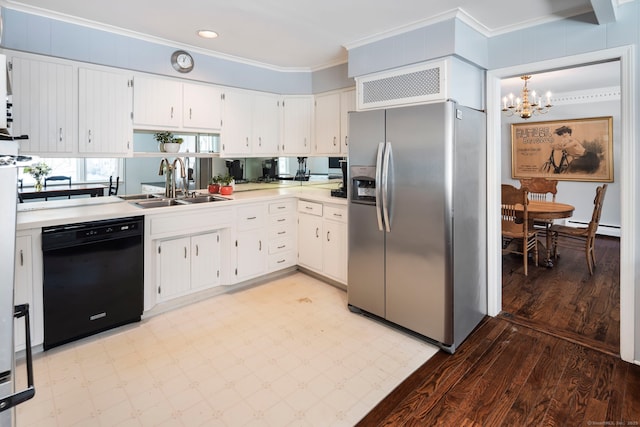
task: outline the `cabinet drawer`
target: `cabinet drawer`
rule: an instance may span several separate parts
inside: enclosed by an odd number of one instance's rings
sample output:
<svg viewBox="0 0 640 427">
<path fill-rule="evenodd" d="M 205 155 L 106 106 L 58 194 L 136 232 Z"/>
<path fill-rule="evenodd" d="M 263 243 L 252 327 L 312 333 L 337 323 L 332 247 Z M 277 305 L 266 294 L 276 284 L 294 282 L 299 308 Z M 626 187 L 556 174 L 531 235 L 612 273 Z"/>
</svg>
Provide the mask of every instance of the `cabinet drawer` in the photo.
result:
<svg viewBox="0 0 640 427">
<path fill-rule="evenodd" d="M 320 203 L 311 202 L 302 200 L 298 200 L 298 212 L 305 213 L 313 215 L 322 216 L 323 212 L 323 205 Z"/>
<path fill-rule="evenodd" d="M 274 254 L 288 251 L 292 251 L 295 247 L 293 238 L 286 238 L 284 239 L 274 240 L 269 243 L 269 254 Z"/>
<path fill-rule="evenodd" d="M 249 206 L 238 207 L 238 230 L 248 230 L 258 228 L 264 226 L 266 221 L 265 206 L 263 205 L 253 205 Z"/>
<path fill-rule="evenodd" d="M 293 215 L 282 214 L 280 215 L 271 215 L 269 219 L 269 222 L 270 226 L 275 227 L 290 226 L 294 226 L 294 219 Z"/>
<path fill-rule="evenodd" d="M 296 232 L 296 228 L 292 226 L 284 225 L 270 227 L 269 232 L 269 236 L 268 234 L 269 239 L 279 239 L 287 237 L 295 237 Z"/>
<path fill-rule="evenodd" d="M 285 213 L 293 212 L 295 208 L 295 200 L 283 200 L 285 201 L 270 203 L 269 206 L 269 214 Z"/>
<path fill-rule="evenodd" d="M 269 271 L 275 271 L 295 265 L 297 261 L 295 251 L 286 252 L 269 255 L 269 260 L 268 264 Z"/>
<path fill-rule="evenodd" d="M 345 208 L 330 206 L 324 206 L 324 218 L 347 223 L 347 211 Z"/>
</svg>

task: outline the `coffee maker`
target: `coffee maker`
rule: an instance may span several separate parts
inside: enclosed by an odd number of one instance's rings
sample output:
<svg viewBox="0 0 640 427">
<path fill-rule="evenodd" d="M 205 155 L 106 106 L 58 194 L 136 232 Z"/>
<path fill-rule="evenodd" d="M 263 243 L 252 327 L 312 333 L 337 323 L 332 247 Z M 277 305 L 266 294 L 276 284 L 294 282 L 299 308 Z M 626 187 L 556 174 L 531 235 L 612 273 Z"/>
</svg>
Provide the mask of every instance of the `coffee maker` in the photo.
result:
<svg viewBox="0 0 640 427">
<path fill-rule="evenodd" d="M 226 165 L 228 169 L 229 175 L 232 176 L 236 183 L 242 182 L 244 179 L 244 169 L 240 161 L 241 160 L 227 160 Z"/>
<path fill-rule="evenodd" d="M 347 198 L 347 174 L 348 162 L 346 159 L 342 159 L 339 161 L 342 172 L 342 182 L 340 188 L 331 190 L 331 196 L 338 197 Z"/>
<path fill-rule="evenodd" d="M 270 159 L 266 159 L 262 161 L 262 181 L 270 181 L 278 179 L 278 158 L 272 158 Z"/>
</svg>

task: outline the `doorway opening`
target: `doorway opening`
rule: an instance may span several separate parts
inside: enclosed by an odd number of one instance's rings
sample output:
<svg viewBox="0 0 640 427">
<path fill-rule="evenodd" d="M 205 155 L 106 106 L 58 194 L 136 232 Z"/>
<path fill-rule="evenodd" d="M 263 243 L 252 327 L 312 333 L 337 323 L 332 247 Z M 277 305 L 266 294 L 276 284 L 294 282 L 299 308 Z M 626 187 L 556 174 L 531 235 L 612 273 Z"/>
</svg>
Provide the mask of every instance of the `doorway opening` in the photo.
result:
<svg viewBox="0 0 640 427">
<path fill-rule="evenodd" d="M 525 73 L 576 67 L 587 64 L 620 59 L 621 88 L 620 139 L 620 160 L 616 166 L 619 171 L 621 226 L 626 236 L 636 236 L 636 219 L 632 213 L 636 202 L 634 162 L 635 156 L 635 137 L 636 119 L 633 114 L 635 102 L 633 95 L 635 91 L 635 66 L 632 47 L 627 46 L 596 52 L 489 71 L 487 75 L 487 117 L 488 121 L 487 136 L 488 141 L 487 172 L 488 188 L 487 192 L 488 212 L 488 297 L 489 315 L 498 316 L 503 307 L 502 294 L 502 259 L 500 247 L 500 185 L 502 177 L 501 152 L 502 136 L 500 104 L 501 100 L 500 85 L 501 79 Z M 635 266 L 633 259 L 634 247 L 633 239 L 622 238 L 620 242 L 620 335 L 620 356 L 623 360 L 631 362 L 634 358 L 635 331 L 634 310 L 636 297 L 634 288 Z"/>
</svg>

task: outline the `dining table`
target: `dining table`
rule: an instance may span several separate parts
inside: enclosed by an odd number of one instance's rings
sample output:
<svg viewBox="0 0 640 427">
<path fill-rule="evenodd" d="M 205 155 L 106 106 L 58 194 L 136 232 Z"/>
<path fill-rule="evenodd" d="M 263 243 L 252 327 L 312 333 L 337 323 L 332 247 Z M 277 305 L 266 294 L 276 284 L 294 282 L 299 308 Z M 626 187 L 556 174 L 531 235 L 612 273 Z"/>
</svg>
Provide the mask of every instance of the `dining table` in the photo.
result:
<svg viewBox="0 0 640 427">
<path fill-rule="evenodd" d="M 530 220 L 552 220 L 568 218 L 572 216 L 575 209 L 573 205 L 551 201 L 530 200 L 528 204 L 528 212 Z M 547 267 L 553 267 L 553 262 L 551 259 L 551 235 L 549 231 L 550 224 L 547 224 L 546 230 L 546 248 L 545 246 L 546 257 L 545 262 Z M 524 206 L 518 205 L 515 210 L 524 211 Z M 539 240 L 538 244 L 542 244 Z"/>
<path fill-rule="evenodd" d="M 101 184 L 73 184 L 71 185 L 51 185 L 40 190 L 36 190 L 35 187 L 29 187 L 19 188 L 18 191 L 19 195 L 22 200 L 26 200 L 56 197 L 65 197 L 81 195 L 88 195 L 92 197 L 99 197 L 104 196 L 105 190 L 108 186 Z"/>
</svg>

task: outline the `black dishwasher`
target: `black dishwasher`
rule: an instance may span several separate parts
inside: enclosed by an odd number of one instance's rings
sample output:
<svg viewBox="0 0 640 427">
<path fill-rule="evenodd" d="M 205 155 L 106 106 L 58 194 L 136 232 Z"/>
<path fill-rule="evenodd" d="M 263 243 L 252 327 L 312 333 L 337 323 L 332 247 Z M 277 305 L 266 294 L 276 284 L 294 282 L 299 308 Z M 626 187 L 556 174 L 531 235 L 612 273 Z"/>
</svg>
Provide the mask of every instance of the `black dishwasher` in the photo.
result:
<svg viewBox="0 0 640 427">
<path fill-rule="evenodd" d="M 144 220 L 142 216 L 131 217 L 47 227 L 42 228 L 43 270 L 44 350 L 115 327 L 140 320 L 143 309 L 143 236 Z"/>
</svg>

